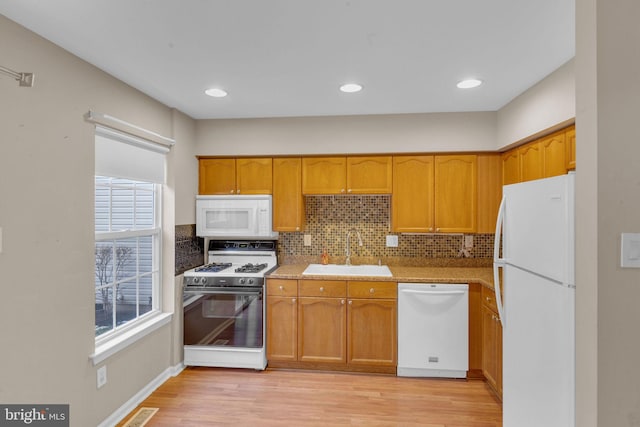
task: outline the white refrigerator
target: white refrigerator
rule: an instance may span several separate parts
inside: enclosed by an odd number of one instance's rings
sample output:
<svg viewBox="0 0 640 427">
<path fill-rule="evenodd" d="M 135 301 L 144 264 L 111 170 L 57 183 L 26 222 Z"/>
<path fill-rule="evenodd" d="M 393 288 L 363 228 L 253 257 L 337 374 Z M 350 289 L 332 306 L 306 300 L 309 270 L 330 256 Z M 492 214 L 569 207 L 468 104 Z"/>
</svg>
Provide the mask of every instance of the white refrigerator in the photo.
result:
<svg viewBox="0 0 640 427">
<path fill-rule="evenodd" d="M 574 225 L 575 211 L 575 175 L 571 174 L 504 186 L 502 200 L 497 220 L 494 262 L 494 280 L 499 313 L 503 328 L 503 427 L 575 427 L 575 243 Z"/>
</svg>

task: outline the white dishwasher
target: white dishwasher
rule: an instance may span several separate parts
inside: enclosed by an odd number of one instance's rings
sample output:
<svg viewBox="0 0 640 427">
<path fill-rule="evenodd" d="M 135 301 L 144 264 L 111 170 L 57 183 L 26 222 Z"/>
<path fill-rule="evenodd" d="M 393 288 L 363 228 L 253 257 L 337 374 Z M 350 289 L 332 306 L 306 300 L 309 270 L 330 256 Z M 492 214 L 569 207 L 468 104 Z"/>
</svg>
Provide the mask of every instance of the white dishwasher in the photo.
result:
<svg viewBox="0 0 640 427">
<path fill-rule="evenodd" d="M 468 368 L 468 284 L 442 284 L 398 283 L 398 362 L 397 375 L 408 377 L 436 377 L 465 378 Z"/>
</svg>

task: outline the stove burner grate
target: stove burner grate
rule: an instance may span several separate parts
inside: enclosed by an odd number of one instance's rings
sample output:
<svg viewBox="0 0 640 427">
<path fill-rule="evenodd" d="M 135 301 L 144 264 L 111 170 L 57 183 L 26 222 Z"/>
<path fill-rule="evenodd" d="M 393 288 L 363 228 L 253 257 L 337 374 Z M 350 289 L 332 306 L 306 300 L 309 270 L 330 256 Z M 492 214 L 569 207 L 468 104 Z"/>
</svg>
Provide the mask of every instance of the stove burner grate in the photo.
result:
<svg viewBox="0 0 640 427">
<path fill-rule="evenodd" d="M 235 269 L 235 272 L 240 273 L 256 273 L 261 271 L 267 268 L 268 263 L 257 264 L 253 264 L 249 263 Z"/>
<path fill-rule="evenodd" d="M 195 269 L 195 272 L 204 272 L 213 273 L 221 271 L 227 268 L 231 267 L 232 263 L 211 263 L 202 266 Z"/>
</svg>

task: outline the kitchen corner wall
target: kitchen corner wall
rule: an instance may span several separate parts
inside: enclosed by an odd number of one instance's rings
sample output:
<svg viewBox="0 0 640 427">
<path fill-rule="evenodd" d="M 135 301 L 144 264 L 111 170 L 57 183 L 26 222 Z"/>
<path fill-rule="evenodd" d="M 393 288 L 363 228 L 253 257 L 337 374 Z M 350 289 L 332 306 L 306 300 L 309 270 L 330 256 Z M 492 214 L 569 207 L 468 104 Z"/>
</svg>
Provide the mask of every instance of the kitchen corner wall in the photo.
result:
<svg viewBox="0 0 640 427">
<path fill-rule="evenodd" d="M 387 195 L 343 195 L 339 196 L 306 196 L 306 226 L 304 232 L 280 232 L 278 244 L 278 255 L 280 264 L 298 262 L 301 258 L 308 262 L 320 262 L 320 255 L 325 248 L 332 262 L 344 262 L 347 231 L 358 230 L 362 236 L 363 246 L 358 246 L 357 236 L 353 232 L 350 242 L 352 259 L 356 262 L 360 258 L 366 262 L 377 262 L 379 258 L 383 263 L 420 265 L 433 263 L 434 259 L 457 259 L 463 243 L 463 234 L 399 234 L 390 232 L 390 221 L 391 197 Z M 494 234 L 473 234 L 474 244 L 469 256 L 477 263 L 492 261 Z M 398 235 L 398 247 L 386 247 L 386 235 Z M 311 235 L 311 246 L 304 246 L 304 234 Z"/>
</svg>

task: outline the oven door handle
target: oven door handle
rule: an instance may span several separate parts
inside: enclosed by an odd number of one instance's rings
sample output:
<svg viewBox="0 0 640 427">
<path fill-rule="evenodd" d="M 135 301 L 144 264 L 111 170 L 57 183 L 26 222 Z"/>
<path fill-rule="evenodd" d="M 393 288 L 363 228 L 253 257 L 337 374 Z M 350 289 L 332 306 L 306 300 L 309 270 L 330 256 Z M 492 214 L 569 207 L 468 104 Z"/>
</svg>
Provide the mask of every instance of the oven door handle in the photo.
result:
<svg viewBox="0 0 640 427">
<path fill-rule="evenodd" d="M 219 289 L 193 290 L 185 290 L 184 293 L 186 295 L 191 295 L 195 296 L 216 294 L 221 295 L 242 295 L 247 296 L 258 295 L 258 296 L 262 294 L 262 288 L 254 290 L 244 290 L 230 289 L 230 290 L 218 288 Z"/>
</svg>

